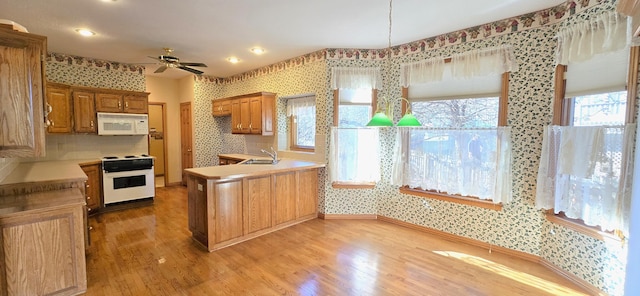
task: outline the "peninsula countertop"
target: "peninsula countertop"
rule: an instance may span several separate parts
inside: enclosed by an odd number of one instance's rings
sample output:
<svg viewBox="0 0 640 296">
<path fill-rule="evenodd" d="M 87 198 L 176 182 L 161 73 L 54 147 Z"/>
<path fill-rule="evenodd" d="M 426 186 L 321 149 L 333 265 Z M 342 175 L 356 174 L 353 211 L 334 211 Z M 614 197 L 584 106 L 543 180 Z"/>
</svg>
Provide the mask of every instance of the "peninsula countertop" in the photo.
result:
<svg viewBox="0 0 640 296">
<path fill-rule="evenodd" d="M 325 164 L 313 162 L 290 159 L 282 159 L 276 164 L 240 164 L 219 166 L 215 166 L 185 169 L 185 173 L 208 179 L 232 179 L 265 175 L 283 172 L 325 167 Z"/>
<path fill-rule="evenodd" d="M 54 182 L 59 181 L 83 181 L 87 180 L 87 176 L 79 166 L 79 162 L 86 162 L 88 161 L 68 160 L 63 161 L 28 162 L 18 164 L 18 165 L 4 180 L 0 181 L 0 186 L 22 183 Z"/>
</svg>

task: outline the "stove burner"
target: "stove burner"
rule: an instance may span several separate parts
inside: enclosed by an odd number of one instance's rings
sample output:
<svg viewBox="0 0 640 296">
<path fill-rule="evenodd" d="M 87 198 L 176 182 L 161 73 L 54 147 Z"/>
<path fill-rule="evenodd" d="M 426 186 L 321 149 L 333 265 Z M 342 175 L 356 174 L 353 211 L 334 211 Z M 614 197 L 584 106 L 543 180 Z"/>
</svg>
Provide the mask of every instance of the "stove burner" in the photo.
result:
<svg viewBox="0 0 640 296">
<path fill-rule="evenodd" d="M 119 157 L 115 156 L 107 156 L 103 157 L 103 159 L 116 159 Z"/>
<path fill-rule="evenodd" d="M 124 158 L 137 158 L 137 156 L 131 155 L 128 155 L 124 156 Z"/>
</svg>

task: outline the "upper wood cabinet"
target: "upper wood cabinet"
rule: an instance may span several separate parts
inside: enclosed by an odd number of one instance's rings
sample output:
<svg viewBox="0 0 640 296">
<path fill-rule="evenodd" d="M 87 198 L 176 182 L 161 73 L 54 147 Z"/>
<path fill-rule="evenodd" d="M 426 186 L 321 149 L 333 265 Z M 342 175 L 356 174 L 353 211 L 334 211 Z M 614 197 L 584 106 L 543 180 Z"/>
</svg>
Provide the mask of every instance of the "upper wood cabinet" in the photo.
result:
<svg viewBox="0 0 640 296">
<path fill-rule="evenodd" d="M 125 113 L 129 113 L 148 114 L 148 94 L 132 94 L 110 93 L 102 93 L 98 92 L 96 95 L 96 112 Z"/>
<path fill-rule="evenodd" d="M 0 86 L 0 119 L 4 123 L 0 129 L 0 157 L 36 157 L 45 155 L 45 119 L 44 115 L 45 87 L 44 56 L 47 52 L 46 45 L 47 37 L 15 31 L 8 25 L 0 25 Z"/>
<path fill-rule="evenodd" d="M 231 115 L 231 100 L 213 100 L 212 103 L 212 115 L 215 116 L 226 116 Z"/>
<path fill-rule="evenodd" d="M 80 133 L 97 133 L 96 111 L 95 106 L 95 102 L 94 98 L 95 94 L 91 92 L 81 91 L 73 91 L 74 121 L 74 131 Z"/>
<path fill-rule="evenodd" d="M 230 101 L 230 110 L 232 127 L 231 130 L 233 134 L 254 134 L 268 136 L 274 135 L 275 105 L 275 93 L 260 92 L 258 93 L 248 94 L 224 99 L 217 105 L 214 99 L 214 116 L 216 106 L 223 107 L 222 103 L 225 99 Z"/>
<path fill-rule="evenodd" d="M 70 89 L 69 86 L 48 83 L 46 89 L 47 107 L 50 111 L 48 115 L 49 125 L 47 128 L 48 133 L 72 133 L 72 118 Z"/>
<path fill-rule="evenodd" d="M 124 95 L 123 100 L 123 112 L 128 113 L 148 114 L 148 97 L 139 95 Z"/>
</svg>

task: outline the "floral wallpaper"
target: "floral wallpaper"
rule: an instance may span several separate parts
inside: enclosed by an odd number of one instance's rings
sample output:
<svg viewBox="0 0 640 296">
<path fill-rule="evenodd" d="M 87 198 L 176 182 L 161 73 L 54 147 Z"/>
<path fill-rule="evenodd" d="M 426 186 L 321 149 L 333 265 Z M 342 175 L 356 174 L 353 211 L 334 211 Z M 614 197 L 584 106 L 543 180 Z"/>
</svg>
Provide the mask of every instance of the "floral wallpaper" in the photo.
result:
<svg viewBox="0 0 640 296">
<path fill-rule="evenodd" d="M 534 207 L 537 172 L 541 150 L 543 127 L 551 122 L 554 84 L 556 33 L 559 28 L 602 12 L 615 9 L 615 0 L 585 1 L 568 1 L 558 6 L 534 13 L 417 41 L 394 47 L 391 62 L 391 70 L 383 72 L 384 87 L 379 96 L 400 97 L 399 76 L 400 64 L 435 57 L 448 57 L 455 53 L 507 44 L 514 46 L 519 70 L 511 74 L 509 88 L 508 125 L 512 127 L 513 154 L 513 202 L 503 206 L 502 210 L 494 210 L 402 194 L 388 182 L 391 172 L 395 128 L 381 129 L 381 156 L 382 180 L 372 189 L 333 189 L 323 172 L 321 176 L 324 183 L 320 191 L 319 211 L 325 214 L 348 215 L 379 215 L 438 230 L 518 251 L 536 255 L 611 295 L 622 295 L 626 257 L 625 245 L 613 244 L 590 237 L 547 221 L 543 212 Z M 195 115 L 196 165 L 201 166 L 217 162 L 216 155 L 222 151 L 246 152 L 247 138 L 230 134 L 229 118 L 213 118 L 210 113 L 212 99 L 261 91 L 275 92 L 281 97 L 312 93 L 317 97 L 317 133 L 327 135 L 333 120 L 333 97 L 329 84 L 331 67 L 369 67 L 382 66 L 385 50 L 339 49 L 328 49 L 228 78 L 196 77 Z M 278 119 L 278 131 L 285 131 L 285 121 Z M 400 102 L 394 106 L 397 121 L 400 116 Z M 282 115 L 284 103 L 278 100 L 278 114 Z"/>
<path fill-rule="evenodd" d="M 47 57 L 46 70 L 47 81 L 72 85 L 102 88 L 145 92 L 146 84 L 144 73 L 144 67 L 94 59 L 90 58 L 74 56 L 57 53 L 49 53 Z"/>
</svg>

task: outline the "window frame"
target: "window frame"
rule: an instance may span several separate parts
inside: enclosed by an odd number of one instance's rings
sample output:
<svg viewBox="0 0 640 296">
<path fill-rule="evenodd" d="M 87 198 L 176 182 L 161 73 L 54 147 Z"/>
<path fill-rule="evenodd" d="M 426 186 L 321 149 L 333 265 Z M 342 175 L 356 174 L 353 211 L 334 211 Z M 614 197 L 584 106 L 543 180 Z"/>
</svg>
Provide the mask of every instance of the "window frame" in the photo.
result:
<svg viewBox="0 0 640 296">
<path fill-rule="evenodd" d="M 558 125 L 567 126 L 570 124 L 571 112 L 573 112 L 572 104 L 573 98 L 565 98 L 566 88 L 566 83 L 565 74 L 567 69 L 567 65 L 558 64 L 555 69 L 555 76 L 554 80 L 555 84 L 553 110 L 552 125 Z M 611 239 L 620 240 L 624 237 L 620 230 L 612 231 L 604 231 L 598 226 L 591 226 L 587 225 L 580 219 L 575 219 L 566 217 L 563 212 L 556 214 L 554 209 L 548 209 L 545 214 L 547 220 L 555 224 L 561 225 L 581 233 L 600 240 Z M 625 124 L 634 123 L 635 121 L 637 93 L 638 89 L 638 76 L 640 57 L 640 46 L 631 46 L 629 52 L 629 62 L 626 91 L 627 91 L 627 106 L 625 120 Z"/>
<path fill-rule="evenodd" d="M 351 182 L 337 181 L 331 183 L 332 188 L 337 189 L 371 189 L 376 186 L 376 182 Z M 338 127 L 339 125 L 339 117 L 340 97 L 340 93 L 339 89 L 333 89 L 333 111 L 334 109 L 333 118 L 333 126 Z M 371 116 L 375 114 L 377 110 L 378 94 L 378 89 L 371 89 L 371 105 L 372 109 Z"/>
<path fill-rule="evenodd" d="M 414 188 L 410 188 L 406 185 L 399 188 L 400 193 L 411 195 L 423 198 L 429 198 L 447 201 L 455 203 L 462 204 L 494 210 L 498 211 L 502 210 L 502 205 L 493 203 L 491 200 L 483 200 L 479 198 L 471 196 L 465 196 L 438 192 L 435 190 L 425 190 Z M 498 123 L 496 127 L 505 126 L 507 125 L 508 106 L 508 97 L 510 76 L 510 72 L 505 72 L 501 74 L 501 86 L 499 98 Z M 409 88 L 404 86 L 402 89 L 402 96 L 408 99 Z M 402 105 L 402 113 L 405 114 L 407 107 L 407 102 L 403 100 Z M 444 60 L 446 64 L 452 60 L 448 58 Z"/>
<path fill-rule="evenodd" d="M 298 124 L 296 123 L 297 115 L 288 115 L 289 135 L 289 150 L 293 151 L 306 152 L 315 152 L 315 140 L 314 142 L 314 146 L 307 146 L 297 145 L 297 128 Z M 293 100 L 305 98 L 308 96 L 299 96 L 297 97 L 288 98 L 286 105 L 288 106 L 290 100 Z M 315 125 L 317 123 L 317 111 L 316 115 Z M 315 104 L 314 102 L 314 107 L 318 107 Z M 313 95 L 315 100 L 316 95 Z"/>
</svg>

